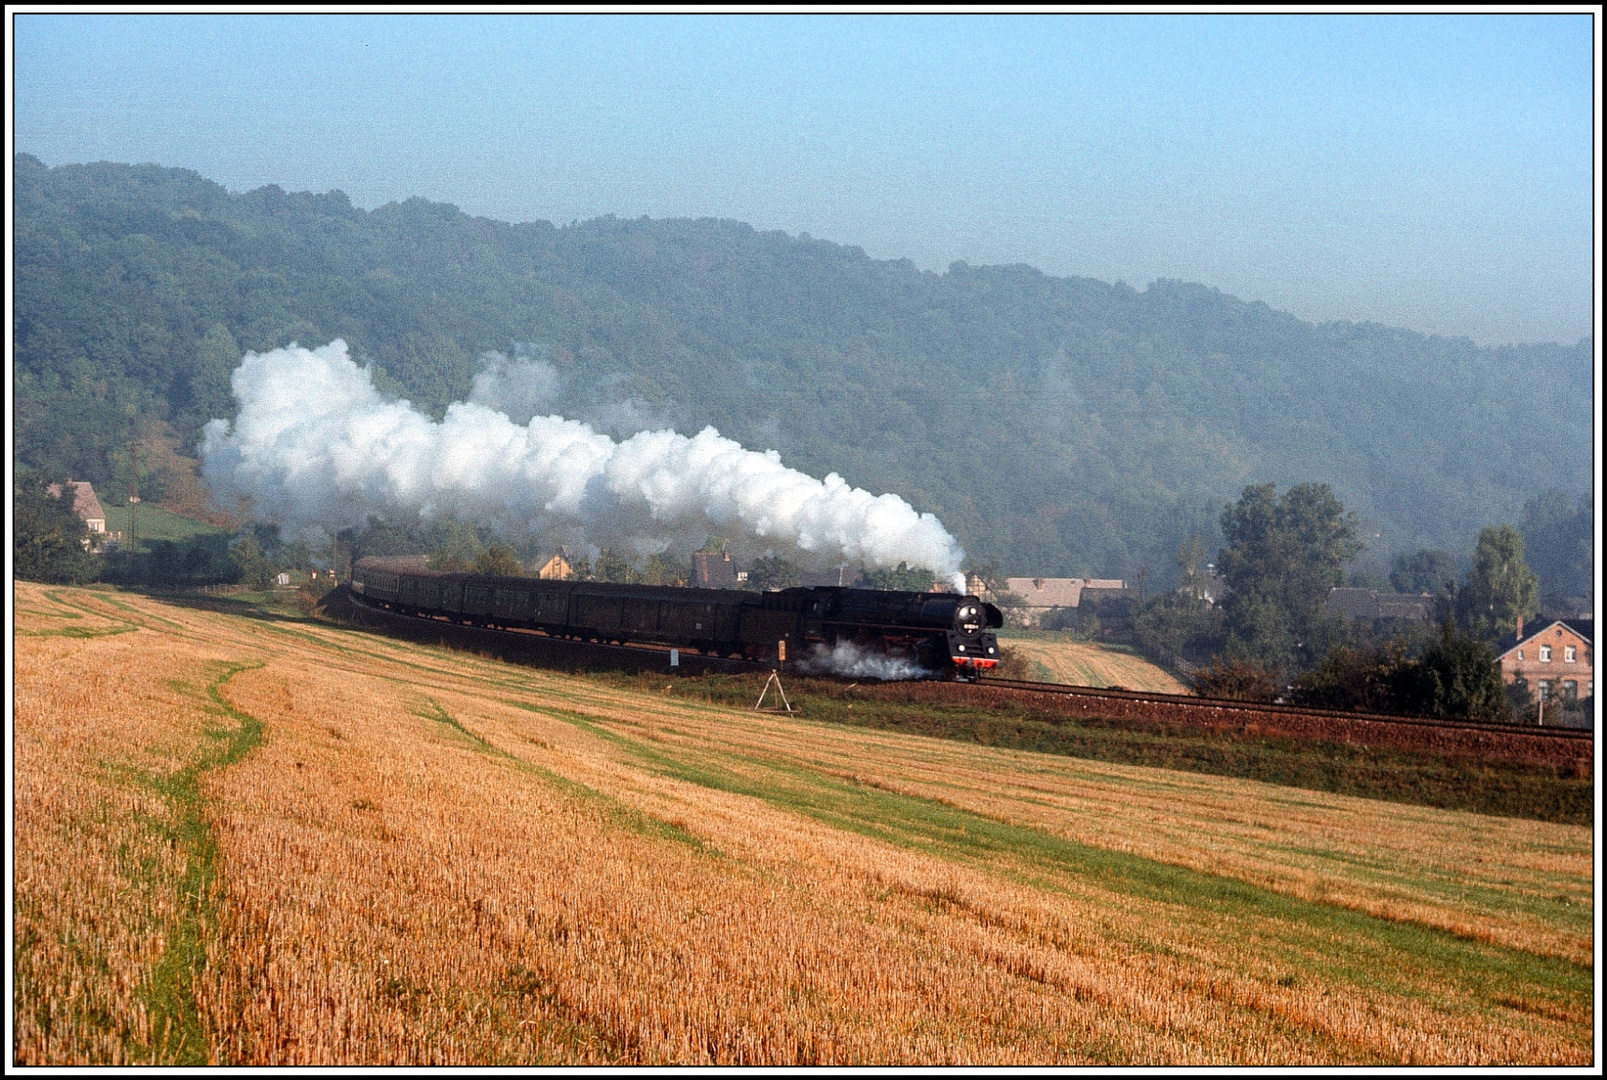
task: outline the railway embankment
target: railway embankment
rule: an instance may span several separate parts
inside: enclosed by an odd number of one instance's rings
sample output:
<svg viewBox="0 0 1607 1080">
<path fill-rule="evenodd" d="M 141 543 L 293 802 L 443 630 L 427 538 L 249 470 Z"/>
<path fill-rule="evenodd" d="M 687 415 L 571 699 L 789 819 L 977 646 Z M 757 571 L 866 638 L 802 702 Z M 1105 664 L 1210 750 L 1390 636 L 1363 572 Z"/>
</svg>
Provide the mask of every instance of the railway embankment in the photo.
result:
<svg viewBox="0 0 1607 1080">
<path fill-rule="evenodd" d="M 1594 734 L 1579 730 L 1468 723 L 1449 720 L 1314 710 L 1283 706 L 1130 691 L 987 680 L 958 688 L 911 683 L 879 687 L 879 693 L 905 700 L 953 701 L 957 694 L 976 704 L 1013 703 L 1038 711 L 1078 718 L 1096 718 L 1147 725 L 1335 742 L 1354 746 L 1429 752 L 1448 756 L 1562 768 L 1582 777 L 1592 775 Z"/>
</svg>

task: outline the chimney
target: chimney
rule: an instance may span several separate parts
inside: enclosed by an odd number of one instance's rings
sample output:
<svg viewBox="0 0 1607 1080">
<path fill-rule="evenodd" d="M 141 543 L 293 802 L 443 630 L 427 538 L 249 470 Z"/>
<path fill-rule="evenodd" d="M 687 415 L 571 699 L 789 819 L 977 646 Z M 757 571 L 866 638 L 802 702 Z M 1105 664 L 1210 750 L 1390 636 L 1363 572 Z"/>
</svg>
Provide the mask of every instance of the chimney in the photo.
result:
<svg viewBox="0 0 1607 1080">
<path fill-rule="evenodd" d="M 1520 612 L 1516 619 L 1516 640 L 1521 640 L 1523 636 L 1524 623 L 1524 619 Z"/>
</svg>

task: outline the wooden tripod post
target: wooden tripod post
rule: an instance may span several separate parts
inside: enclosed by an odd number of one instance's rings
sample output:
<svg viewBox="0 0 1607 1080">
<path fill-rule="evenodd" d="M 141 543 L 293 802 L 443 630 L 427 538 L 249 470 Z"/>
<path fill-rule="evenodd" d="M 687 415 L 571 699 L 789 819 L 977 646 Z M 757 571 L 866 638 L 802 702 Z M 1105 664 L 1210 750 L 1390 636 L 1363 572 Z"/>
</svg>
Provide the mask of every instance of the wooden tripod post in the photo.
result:
<svg viewBox="0 0 1607 1080">
<path fill-rule="evenodd" d="M 775 687 L 783 703 L 784 709 L 788 714 L 794 712 L 784 692 L 777 670 L 772 670 L 759 699 L 755 707 L 755 711 L 760 711 L 764 700 L 771 686 Z M 776 709 L 772 706 L 772 711 L 783 711 Z"/>
</svg>

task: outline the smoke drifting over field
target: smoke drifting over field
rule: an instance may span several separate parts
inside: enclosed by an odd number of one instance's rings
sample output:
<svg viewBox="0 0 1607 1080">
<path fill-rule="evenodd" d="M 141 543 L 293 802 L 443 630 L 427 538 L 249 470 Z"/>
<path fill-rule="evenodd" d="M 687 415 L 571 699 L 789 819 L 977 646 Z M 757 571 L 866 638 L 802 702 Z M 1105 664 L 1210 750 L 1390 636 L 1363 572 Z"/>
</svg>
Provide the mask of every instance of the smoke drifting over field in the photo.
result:
<svg viewBox="0 0 1607 1080">
<path fill-rule="evenodd" d="M 835 473 L 820 481 L 783 465 L 775 451 L 751 452 L 709 427 L 688 438 L 671 430 L 642 431 L 619 442 L 574 419 L 536 415 L 557 389 L 555 372 L 542 361 L 489 355 L 469 400 L 452 404 L 438 423 L 403 401 L 386 401 L 339 339 L 315 350 L 292 346 L 245 357 L 231 379 L 239 416 L 207 423 L 201 451 L 205 478 L 220 499 L 249 498 L 255 518 L 278 523 L 288 539 L 319 539 L 374 516 L 388 520 L 450 516 L 511 534 L 538 535 L 556 542 L 613 549 L 637 558 L 668 550 L 691 551 L 711 532 L 732 538 L 741 553 L 775 552 L 814 567 L 861 563 L 871 570 L 905 562 L 957 579 L 964 552 L 932 514 L 919 514 L 900 497 L 852 488 Z"/>
</svg>

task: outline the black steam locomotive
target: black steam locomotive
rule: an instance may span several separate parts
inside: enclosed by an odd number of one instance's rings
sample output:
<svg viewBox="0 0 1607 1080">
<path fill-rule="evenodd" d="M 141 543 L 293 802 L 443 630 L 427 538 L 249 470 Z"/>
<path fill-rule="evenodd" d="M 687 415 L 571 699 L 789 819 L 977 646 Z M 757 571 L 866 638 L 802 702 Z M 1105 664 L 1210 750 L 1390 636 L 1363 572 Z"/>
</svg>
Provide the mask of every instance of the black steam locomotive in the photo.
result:
<svg viewBox="0 0 1607 1080">
<path fill-rule="evenodd" d="M 430 571 L 407 559 L 364 557 L 352 565 L 351 590 L 364 602 L 401 613 L 493 628 L 536 630 L 551 636 L 614 644 L 649 643 L 695 650 L 703 654 L 772 662 L 821 662 L 845 644 L 873 657 L 907 661 L 931 678 L 973 679 L 1000 660 L 993 629 L 1003 625 L 1000 609 L 969 595 L 880 591 L 838 587 L 793 588 L 765 593 L 504 577 Z"/>
</svg>

